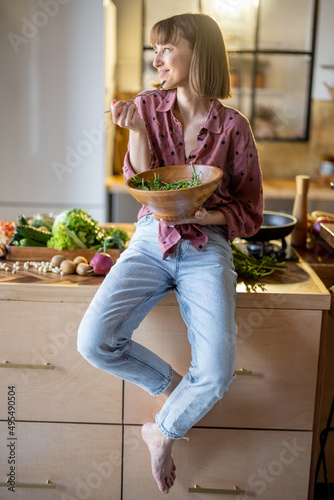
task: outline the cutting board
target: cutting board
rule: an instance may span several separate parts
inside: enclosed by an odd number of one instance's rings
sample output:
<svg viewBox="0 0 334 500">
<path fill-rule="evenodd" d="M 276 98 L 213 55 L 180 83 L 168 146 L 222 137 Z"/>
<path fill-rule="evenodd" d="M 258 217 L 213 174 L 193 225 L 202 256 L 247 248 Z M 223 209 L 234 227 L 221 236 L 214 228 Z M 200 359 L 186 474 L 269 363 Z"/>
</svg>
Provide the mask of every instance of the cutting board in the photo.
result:
<svg viewBox="0 0 334 500">
<path fill-rule="evenodd" d="M 334 249 L 334 223 L 321 223 L 320 226 L 320 236 L 330 247 Z"/>
<path fill-rule="evenodd" d="M 88 249 L 66 250 L 58 251 L 54 249 L 46 247 L 26 247 L 6 246 L 6 255 L 4 258 L 9 261 L 50 261 L 54 255 L 62 254 L 67 259 L 73 260 L 76 256 L 84 256 L 88 261 L 96 254 L 97 250 L 95 249 Z M 100 226 L 106 229 L 115 228 L 124 230 L 127 232 L 130 240 L 134 232 L 135 224 L 125 223 L 107 223 Z M 119 256 L 122 250 L 116 249 L 110 249 L 106 251 L 112 258 L 114 262 Z"/>
</svg>

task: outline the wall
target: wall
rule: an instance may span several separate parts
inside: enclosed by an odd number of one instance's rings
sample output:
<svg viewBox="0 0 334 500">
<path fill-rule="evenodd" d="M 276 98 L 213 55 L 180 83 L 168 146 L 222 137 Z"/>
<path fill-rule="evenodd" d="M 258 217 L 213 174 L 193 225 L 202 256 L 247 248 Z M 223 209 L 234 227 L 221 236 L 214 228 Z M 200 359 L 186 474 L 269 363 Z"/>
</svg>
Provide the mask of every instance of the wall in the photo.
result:
<svg viewBox="0 0 334 500">
<path fill-rule="evenodd" d="M 0 219 L 15 219 L 20 212 L 30 216 L 40 211 L 57 213 L 63 209 L 78 207 L 86 208 L 96 219 L 104 221 L 106 214 L 105 173 L 105 150 L 103 129 L 104 91 L 104 58 L 103 1 L 85 0 L 0 0 L 0 30 L 3 35 L 0 46 L 1 83 L 0 102 L 1 171 L 2 175 L 0 186 Z"/>
</svg>

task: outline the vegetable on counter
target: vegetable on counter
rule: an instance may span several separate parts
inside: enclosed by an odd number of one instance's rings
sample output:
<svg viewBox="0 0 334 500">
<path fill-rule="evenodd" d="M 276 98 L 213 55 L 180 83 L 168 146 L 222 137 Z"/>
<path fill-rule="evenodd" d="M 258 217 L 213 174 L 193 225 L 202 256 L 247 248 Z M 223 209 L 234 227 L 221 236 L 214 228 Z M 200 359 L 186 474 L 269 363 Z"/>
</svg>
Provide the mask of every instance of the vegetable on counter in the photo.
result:
<svg viewBox="0 0 334 500">
<path fill-rule="evenodd" d="M 113 263 L 112 259 L 109 254 L 103 253 L 98 253 L 91 259 L 89 264 L 90 266 L 93 270 L 95 275 L 106 275 L 109 271 L 113 265 Z"/>
<path fill-rule="evenodd" d="M 102 228 L 88 213 L 81 209 L 74 209 L 61 212 L 53 221 L 52 226 L 50 217 L 47 219 L 42 217 L 29 219 L 23 215 L 19 215 L 17 219 L 17 223 L 1 223 L 0 229 L 6 230 L 8 238 L 4 243 L 16 246 L 42 246 L 56 249 L 56 250 L 94 249 L 106 252 L 107 249 L 124 249 L 129 238 L 127 231 L 117 228 Z"/>
<path fill-rule="evenodd" d="M 48 271 L 51 267 L 52 272 L 58 273 L 62 275 L 74 274 L 75 273 L 82 276 L 87 276 L 91 274 L 100 276 L 108 274 L 114 263 L 110 255 L 103 253 L 97 253 L 92 258 L 88 265 L 87 259 L 82 256 L 77 256 L 74 260 L 66 259 L 62 254 L 53 256 L 48 266 Z"/>
<path fill-rule="evenodd" d="M 47 246 L 59 250 L 67 249 L 72 250 L 80 248 L 102 248 L 105 241 L 107 238 L 107 248 L 112 248 L 125 249 L 125 244 L 129 238 L 126 231 L 115 228 L 105 229 L 99 226 L 98 222 L 93 219 L 88 213 L 81 209 L 73 209 L 68 211 L 64 211 L 55 218 L 52 229 L 52 236 L 48 241 Z"/>
<path fill-rule="evenodd" d="M 16 235 L 17 235 L 22 239 L 27 239 L 32 240 L 36 242 L 44 243 L 44 246 L 46 246 L 47 241 L 51 238 L 52 234 L 50 231 L 44 229 L 38 228 L 33 227 L 28 224 L 26 225 L 18 225 L 15 230 Z"/>
<path fill-rule="evenodd" d="M 12 236 L 11 245 L 20 246 L 45 247 L 47 246 L 47 242 L 51 237 L 51 232 L 46 226 L 35 227 L 30 224 L 27 218 L 23 215 L 19 215 L 17 218 L 17 223 L 14 231 Z"/>
<path fill-rule="evenodd" d="M 257 282 L 264 277 L 272 274 L 276 271 L 284 272 L 286 268 L 285 263 L 279 262 L 274 254 L 257 257 L 245 254 L 238 246 L 233 243 L 231 243 L 232 252 L 235 271 L 241 279 Z"/>
<path fill-rule="evenodd" d="M 0 221 L 0 243 L 7 244 L 9 244 L 13 236 L 17 223 L 12 221 Z"/>
</svg>

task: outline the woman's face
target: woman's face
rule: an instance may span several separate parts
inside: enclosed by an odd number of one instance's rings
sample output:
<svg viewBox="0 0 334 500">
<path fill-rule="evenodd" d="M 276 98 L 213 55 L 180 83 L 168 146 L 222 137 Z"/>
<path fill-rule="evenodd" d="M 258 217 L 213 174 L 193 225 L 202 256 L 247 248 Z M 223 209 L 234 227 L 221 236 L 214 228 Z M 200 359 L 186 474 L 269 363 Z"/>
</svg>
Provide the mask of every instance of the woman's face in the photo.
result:
<svg viewBox="0 0 334 500">
<path fill-rule="evenodd" d="M 170 89 L 178 87 L 189 87 L 189 70 L 193 52 L 189 42 L 180 36 L 176 42 L 158 45 L 155 47 L 156 55 L 153 64 L 154 67 L 158 69 L 159 77 L 161 81 L 165 80 L 164 89 Z"/>
</svg>

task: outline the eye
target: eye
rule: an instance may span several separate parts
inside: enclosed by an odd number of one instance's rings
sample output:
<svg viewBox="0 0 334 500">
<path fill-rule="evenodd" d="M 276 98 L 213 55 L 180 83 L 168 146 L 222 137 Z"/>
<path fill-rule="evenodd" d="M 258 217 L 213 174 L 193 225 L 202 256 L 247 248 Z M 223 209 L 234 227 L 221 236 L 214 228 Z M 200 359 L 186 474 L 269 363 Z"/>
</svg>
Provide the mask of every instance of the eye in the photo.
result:
<svg viewBox="0 0 334 500">
<path fill-rule="evenodd" d="M 163 52 L 166 53 L 170 52 L 171 50 L 171 48 L 169 47 L 163 47 Z"/>
</svg>

